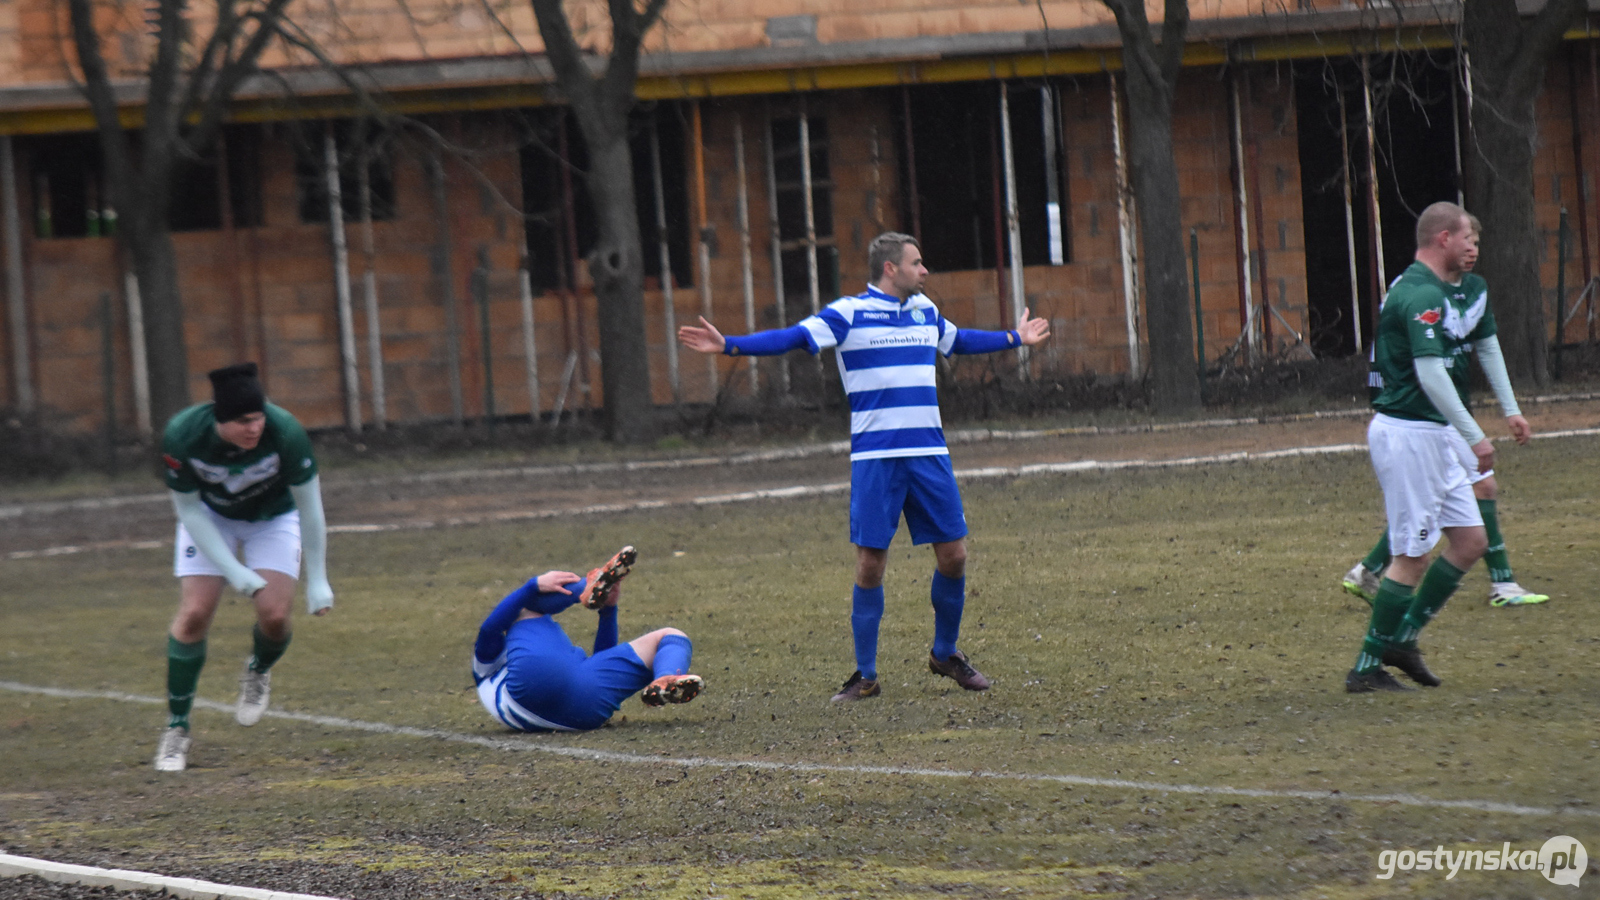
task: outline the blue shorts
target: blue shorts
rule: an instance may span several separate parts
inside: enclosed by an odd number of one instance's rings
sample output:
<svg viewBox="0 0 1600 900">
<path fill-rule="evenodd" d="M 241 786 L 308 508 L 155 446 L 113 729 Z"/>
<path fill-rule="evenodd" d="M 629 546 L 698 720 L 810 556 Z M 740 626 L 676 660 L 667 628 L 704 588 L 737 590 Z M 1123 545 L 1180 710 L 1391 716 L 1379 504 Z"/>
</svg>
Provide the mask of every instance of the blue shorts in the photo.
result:
<svg viewBox="0 0 1600 900">
<path fill-rule="evenodd" d="M 962 539 L 968 532 L 960 497 L 949 455 L 921 456 L 859 460 L 852 463 L 850 538 L 855 545 L 875 549 L 887 549 L 897 530 L 902 511 L 914 544 L 941 543 Z"/>
<path fill-rule="evenodd" d="M 551 616 L 541 616 L 517 621 L 508 632 L 502 666 L 478 683 L 479 699 L 492 716 L 509 727 L 523 731 L 568 731 L 589 730 L 602 726 L 629 696 L 643 689 L 654 678 L 650 667 L 644 664 L 630 644 L 622 643 L 589 657 L 571 641 Z"/>
</svg>

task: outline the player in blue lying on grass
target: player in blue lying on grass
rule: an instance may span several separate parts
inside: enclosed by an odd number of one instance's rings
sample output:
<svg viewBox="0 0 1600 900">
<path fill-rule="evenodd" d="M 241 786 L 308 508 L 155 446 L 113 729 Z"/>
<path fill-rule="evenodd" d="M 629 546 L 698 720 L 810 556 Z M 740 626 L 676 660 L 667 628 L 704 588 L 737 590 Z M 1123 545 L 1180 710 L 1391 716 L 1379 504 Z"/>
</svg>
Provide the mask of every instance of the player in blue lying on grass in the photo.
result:
<svg viewBox="0 0 1600 900">
<path fill-rule="evenodd" d="M 638 556 L 630 545 L 584 577 L 565 571 L 549 571 L 530 580 L 503 599 L 482 623 L 474 650 L 473 672 L 480 701 L 494 718 L 516 731 L 585 731 L 602 726 L 629 696 L 642 690 L 641 700 L 648 706 L 690 702 L 704 686 L 701 677 L 688 673 L 692 652 L 691 642 L 683 632 L 673 628 L 658 629 L 623 645 L 618 643 L 617 605 L 621 582 Z M 592 656 L 575 646 L 552 616 L 579 602 L 599 614 Z"/>
<path fill-rule="evenodd" d="M 964 604 L 967 527 L 942 428 L 936 385 L 937 358 L 941 355 L 990 353 L 1039 343 L 1049 337 L 1049 324 L 1023 310 L 1014 331 L 979 331 L 956 328 L 921 291 L 928 274 L 918 242 L 909 235 L 891 232 L 876 237 L 867 248 L 871 282 L 864 293 L 839 299 L 793 327 L 725 338 L 708 320 L 678 329 L 680 343 L 697 352 L 733 355 L 778 355 L 801 347 L 815 354 L 832 346 L 851 408 L 851 490 L 850 537 L 858 549 L 851 619 L 857 667 L 833 701 L 850 702 L 880 695 L 876 661 L 879 627 L 884 609 L 883 579 L 889 547 L 903 513 L 914 544 L 932 543 L 937 567 L 930 585 L 935 624 L 928 666 L 932 673 L 953 679 L 965 690 L 986 690 L 991 684 L 956 646 Z"/>
</svg>

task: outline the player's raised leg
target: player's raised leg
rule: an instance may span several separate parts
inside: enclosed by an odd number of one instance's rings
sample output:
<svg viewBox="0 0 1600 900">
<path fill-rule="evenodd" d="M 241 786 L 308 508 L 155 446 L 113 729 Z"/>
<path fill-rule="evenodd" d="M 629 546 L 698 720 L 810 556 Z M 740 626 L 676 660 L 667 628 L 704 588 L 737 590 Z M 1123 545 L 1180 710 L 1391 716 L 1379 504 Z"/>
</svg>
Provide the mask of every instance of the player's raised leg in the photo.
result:
<svg viewBox="0 0 1600 900">
<path fill-rule="evenodd" d="M 1517 583 L 1510 561 L 1504 538 L 1498 522 L 1497 495 L 1497 483 L 1492 473 L 1487 477 L 1473 484 L 1473 489 L 1483 520 L 1488 544 L 1484 558 L 1491 577 L 1490 605 L 1494 607 L 1536 605 L 1548 601 L 1550 596 L 1527 590 Z"/>
<path fill-rule="evenodd" d="M 1366 557 L 1345 574 L 1342 580 L 1342 585 L 1345 591 L 1372 603 L 1378 592 L 1382 575 L 1390 560 L 1390 548 L 1388 532 L 1386 528 L 1377 542 Z"/>
</svg>

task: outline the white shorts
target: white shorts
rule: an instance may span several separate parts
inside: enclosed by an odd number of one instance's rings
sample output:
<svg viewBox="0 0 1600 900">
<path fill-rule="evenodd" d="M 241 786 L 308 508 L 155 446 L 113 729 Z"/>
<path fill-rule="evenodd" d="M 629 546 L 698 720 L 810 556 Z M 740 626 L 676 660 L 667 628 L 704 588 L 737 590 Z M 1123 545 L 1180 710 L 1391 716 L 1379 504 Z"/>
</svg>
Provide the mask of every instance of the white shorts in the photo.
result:
<svg viewBox="0 0 1600 900">
<path fill-rule="evenodd" d="M 298 510 L 293 510 L 271 519 L 257 522 L 246 522 L 225 518 L 206 507 L 205 512 L 216 526 L 233 552 L 239 553 L 242 546 L 242 561 L 249 569 L 277 571 L 298 579 L 301 563 L 301 533 Z M 174 574 L 178 577 L 198 575 L 222 576 L 223 572 L 197 547 L 181 520 L 177 525 L 174 565 Z"/>
<path fill-rule="evenodd" d="M 1373 466 L 1383 492 L 1391 551 L 1395 555 L 1426 556 L 1438 542 L 1443 528 L 1483 526 L 1483 520 L 1471 488 L 1471 482 L 1457 446 L 1465 448 L 1465 443 L 1450 425 L 1408 420 L 1377 414 L 1369 424 L 1368 443 Z"/>
</svg>

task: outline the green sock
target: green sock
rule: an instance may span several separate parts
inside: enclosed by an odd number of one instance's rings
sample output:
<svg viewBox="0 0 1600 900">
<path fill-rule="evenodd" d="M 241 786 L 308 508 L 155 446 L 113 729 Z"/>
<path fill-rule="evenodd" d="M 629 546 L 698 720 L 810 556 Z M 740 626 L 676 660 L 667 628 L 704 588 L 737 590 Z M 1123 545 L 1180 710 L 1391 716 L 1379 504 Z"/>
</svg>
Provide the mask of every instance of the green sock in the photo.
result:
<svg viewBox="0 0 1600 900">
<path fill-rule="evenodd" d="M 1358 673 L 1370 672 L 1380 667 L 1382 654 L 1394 643 L 1396 632 L 1400 630 L 1404 618 L 1412 602 L 1413 588 L 1387 578 L 1383 578 L 1373 602 L 1368 631 L 1355 667 Z"/>
<path fill-rule="evenodd" d="M 168 646 L 168 670 L 167 677 L 169 716 L 168 727 L 189 727 L 188 717 L 191 710 L 199 676 L 206 659 L 206 643 L 204 639 L 194 643 L 184 643 L 169 635 Z"/>
<path fill-rule="evenodd" d="M 1362 561 L 1362 565 L 1369 571 L 1373 573 L 1379 573 L 1387 566 L 1390 560 L 1390 546 L 1388 532 L 1386 528 L 1379 540 L 1368 554 Z"/>
<path fill-rule="evenodd" d="M 252 635 L 253 639 L 253 653 L 251 667 L 255 672 L 262 673 L 267 672 L 278 660 L 284 653 L 292 638 L 292 633 L 286 636 L 281 640 L 273 640 L 265 637 L 258 623 L 253 627 Z"/>
<path fill-rule="evenodd" d="M 1435 617 L 1458 587 L 1464 573 L 1442 556 L 1435 559 L 1425 574 L 1405 615 L 1397 640 L 1401 646 L 1414 646 L 1421 630 Z"/>
<path fill-rule="evenodd" d="M 1511 582 L 1515 580 L 1503 537 L 1498 524 L 1496 501 L 1479 499 L 1477 503 L 1483 518 L 1489 546 L 1485 558 L 1492 582 Z"/>
</svg>

